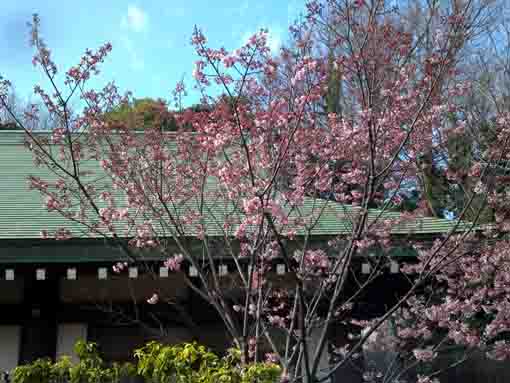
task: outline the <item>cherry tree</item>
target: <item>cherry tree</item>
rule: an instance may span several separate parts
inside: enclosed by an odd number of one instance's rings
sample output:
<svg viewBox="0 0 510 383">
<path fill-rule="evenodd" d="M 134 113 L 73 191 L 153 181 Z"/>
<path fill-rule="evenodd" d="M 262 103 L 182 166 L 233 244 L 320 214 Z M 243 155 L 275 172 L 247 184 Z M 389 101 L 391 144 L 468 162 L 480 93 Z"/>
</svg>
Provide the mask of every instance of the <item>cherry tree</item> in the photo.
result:
<svg viewBox="0 0 510 383">
<path fill-rule="evenodd" d="M 174 89 L 176 132 L 165 132 L 154 117 L 152 125 L 139 132 L 105 117 L 119 106 L 130 102 L 130 94 L 121 94 L 113 82 L 99 90 L 86 87 L 113 46 L 109 44 L 85 52 L 79 63 L 62 74 L 66 89 L 57 87 L 58 70 L 40 33 L 40 19 L 34 16 L 31 28 L 35 63 L 47 76 L 52 91 L 34 87 L 57 125 L 48 135 L 36 134 L 24 121 L 37 123 L 38 111 L 33 107 L 22 118 L 10 110 L 6 98 L 11 84 L 3 78 L 0 87 L 0 103 L 24 130 L 36 165 L 52 172 L 50 177 L 29 176 L 30 187 L 44 195 L 46 208 L 81 228 L 83 235 L 103 238 L 123 251 L 126 258 L 112 267 L 121 274 L 128 264 L 143 265 L 150 274 L 152 266 L 143 258 L 148 254 L 159 254 L 170 271 L 182 274 L 184 266 L 195 269 L 200 285 L 184 274 L 185 283 L 214 308 L 241 354 L 242 365 L 265 358 L 282 366 L 282 382 L 323 382 L 366 349 L 381 348 L 398 352 L 402 361 L 400 370 L 367 372 L 366 380 L 401 382 L 407 370 L 418 368 L 418 382 L 433 382 L 440 373 L 432 363 L 447 345 L 458 344 L 467 352 L 480 349 L 498 360 L 510 356 L 508 304 L 508 245 L 504 236 L 508 228 L 504 166 L 508 151 L 508 113 L 497 113 L 494 139 L 466 172 L 479 180 L 451 230 L 428 247 L 408 237 L 419 253 L 418 261 L 404 268 L 409 284 L 399 298 L 379 316 L 361 321 L 353 312 L 370 286 L 385 276 L 395 228 L 415 227 L 428 213 L 426 204 L 411 213 L 396 214 L 390 210 L 398 201 L 398 192 L 420 177 L 421 154 L 444 148 L 445 136 L 463 133 L 467 123 L 460 118 L 452 125 L 451 115 L 464 116 L 461 101 L 473 91 L 463 79 L 453 57 L 459 49 L 459 38 L 469 36 L 470 28 L 483 11 L 486 2 L 454 1 L 448 9 L 433 8 L 439 15 L 428 51 L 414 56 L 417 40 L 399 24 L 399 11 L 383 1 L 309 1 L 303 20 L 290 28 L 294 48 L 282 48 L 277 56 L 268 49 L 266 31 L 257 32 L 241 47 L 233 51 L 212 48 L 198 27 L 191 38 L 197 54 L 193 75 L 204 106 L 194 110 L 181 108 L 186 87 L 181 81 Z M 340 357 L 326 368 L 321 364 L 332 325 L 359 325 L 361 332 L 350 334 L 352 341 L 335 351 Z M 481 230 L 476 218 L 468 223 L 462 218 L 475 197 L 496 210 L 497 223 Z M 346 222 L 336 235 L 317 242 L 323 220 Z M 43 231 L 42 237 L 66 240 L 77 234 L 67 226 L 53 232 Z M 270 272 L 277 259 L 287 270 L 284 283 Z M 72 112 L 68 104 L 75 95 L 86 105 L 81 113 Z M 233 267 L 230 286 L 220 270 L 226 261 Z M 360 278 L 359 261 L 371 263 L 370 273 Z M 147 303 L 165 302 L 165 297 L 155 291 Z M 212 85 L 220 85 L 224 94 L 213 97 Z M 501 187 L 483 181 L 496 176 Z M 319 40 L 327 30 L 327 47 Z M 333 106 L 341 93 L 342 107 Z"/>
</svg>

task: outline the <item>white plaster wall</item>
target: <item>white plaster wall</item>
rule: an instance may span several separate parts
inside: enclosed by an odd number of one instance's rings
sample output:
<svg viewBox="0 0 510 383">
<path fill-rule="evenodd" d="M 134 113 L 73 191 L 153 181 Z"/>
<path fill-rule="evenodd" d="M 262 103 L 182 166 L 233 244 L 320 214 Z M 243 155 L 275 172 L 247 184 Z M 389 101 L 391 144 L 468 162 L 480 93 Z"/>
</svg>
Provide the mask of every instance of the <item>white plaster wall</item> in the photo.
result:
<svg viewBox="0 0 510 383">
<path fill-rule="evenodd" d="M 309 336 L 307 347 L 308 349 L 309 360 L 311 364 L 315 353 L 319 345 L 321 335 L 323 328 L 317 328 L 312 330 Z M 322 378 L 327 375 L 330 366 L 329 365 L 328 340 L 324 346 L 323 351 L 320 357 L 318 369 L 323 372 L 319 372 L 318 377 Z M 330 383 L 332 379 L 327 379 L 324 383 Z"/>
<path fill-rule="evenodd" d="M 74 362 L 78 362 L 77 357 L 74 351 L 74 346 L 78 340 L 87 340 L 87 324 L 81 323 L 62 323 L 58 325 L 57 334 L 57 358 L 66 355 L 71 357 Z"/>
<path fill-rule="evenodd" d="M 0 371 L 10 371 L 17 366 L 19 358 L 20 351 L 21 331 L 21 326 L 11 325 L 13 326 L 0 326 Z"/>
</svg>

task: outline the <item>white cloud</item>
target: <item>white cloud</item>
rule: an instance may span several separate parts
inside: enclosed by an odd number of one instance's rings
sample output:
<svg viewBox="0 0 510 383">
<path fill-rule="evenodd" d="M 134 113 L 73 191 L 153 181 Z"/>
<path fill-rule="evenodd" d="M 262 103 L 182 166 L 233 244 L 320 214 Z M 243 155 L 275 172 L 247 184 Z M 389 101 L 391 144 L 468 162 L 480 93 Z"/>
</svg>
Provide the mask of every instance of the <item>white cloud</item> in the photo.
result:
<svg viewBox="0 0 510 383">
<path fill-rule="evenodd" d="M 148 17 L 144 10 L 134 5 L 129 5 L 127 10 L 127 14 L 122 17 L 121 22 L 121 26 L 131 31 L 138 32 L 142 32 L 147 28 L 148 24 Z"/>
<path fill-rule="evenodd" d="M 282 28 L 279 26 L 275 26 L 269 29 L 268 41 L 268 45 L 271 50 L 272 54 L 278 53 L 279 50 L 282 44 L 282 40 L 283 32 Z"/>
<path fill-rule="evenodd" d="M 126 36 L 121 37 L 121 41 L 124 46 L 124 47 L 128 53 L 131 68 L 135 70 L 142 70 L 144 67 L 144 62 L 143 58 L 136 49 L 132 41 Z"/>
<path fill-rule="evenodd" d="M 134 70 L 142 70 L 144 67 L 144 60 L 142 55 L 133 42 L 133 33 L 138 33 L 146 31 L 148 27 L 149 21 L 147 14 L 142 8 L 134 5 L 128 5 L 126 14 L 121 19 L 121 29 L 123 30 L 120 39 L 122 45 L 126 51 L 129 59 L 129 65 Z"/>
</svg>

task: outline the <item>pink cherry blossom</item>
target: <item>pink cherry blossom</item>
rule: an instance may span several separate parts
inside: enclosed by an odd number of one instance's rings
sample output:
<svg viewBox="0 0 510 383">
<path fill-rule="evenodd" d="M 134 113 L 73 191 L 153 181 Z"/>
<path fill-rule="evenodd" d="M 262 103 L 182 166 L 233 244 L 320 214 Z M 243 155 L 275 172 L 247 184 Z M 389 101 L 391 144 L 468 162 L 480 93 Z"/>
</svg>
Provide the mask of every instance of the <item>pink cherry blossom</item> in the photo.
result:
<svg viewBox="0 0 510 383">
<path fill-rule="evenodd" d="M 153 294 L 147 301 L 147 303 L 151 304 L 152 305 L 153 305 L 159 302 L 159 298 L 158 294 Z"/>
<path fill-rule="evenodd" d="M 416 37 L 395 9 L 375 9 L 373 1 L 308 1 L 304 19 L 290 28 L 290 45 L 274 53 L 268 48 L 268 30 L 256 32 L 240 48 L 231 50 L 211 46 L 200 29 L 194 29 L 191 41 L 197 55 L 192 72 L 201 105 L 185 109 L 186 84 L 180 80 L 171 92 L 175 110 L 162 101 L 149 113 L 154 119 L 141 130 L 131 128 L 139 122 L 114 121 L 106 116 L 134 101 L 132 93 L 121 94 L 114 82 L 97 89 L 87 89 L 112 48 L 108 43 L 94 51 L 87 49 L 75 65 L 62 72 L 65 90 L 33 88 L 42 105 L 58 122 L 50 135 L 35 134 L 26 126 L 26 148 L 32 152 L 35 166 L 28 187 L 39 192 L 50 215 L 73 223 L 73 232 L 65 225 L 42 231 L 42 238 L 69 239 L 81 234 L 97 237 L 122 250 L 131 264 L 147 254 L 169 257 L 162 264 L 173 272 L 180 272 L 185 261 L 199 270 L 201 295 L 220 315 L 232 339 L 242 348 L 243 364 L 266 354 L 264 337 L 275 329 L 288 340 L 282 363 L 301 363 L 295 371 L 304 371 L 304 342 L 310 329 L 329 332 L 328 317 L 340 325 L 358 325 L 366 336 L 352 332 L 349 341 L 363 340 L 357 350 L 352 344 L 338 348 L 345 358 L 354 358 L 364 350 L 399 351 L 401 357 L 426 366 L 438 356 L 437 338 L 443 337 L 447 343 L 480 349 L 493 359 L 508 360 L 510 343 L 502 337 L 510 330 L 510 243 L 505 237 L 510 231 L 510 213 L 507 190 L 510 179 L 500 167 L 509 156 L 510 113 L 496 110 L 491 118 L 491 139 L 478 143 L 468 166 L 455 166 L 448 146 L 475 130 L 464 101 L 478 98 L 455 56 L 452 29 L 463 31 L 476 13 L 470 7 L 457 14 L 448 9 L 435 17 L 427 48 L 414 55 Z M 432 170 L 451 189 L 465 187 L 474 207 L 483 200 L 495 218 L 488 226 L 465 229 L 471 218 L 461 217 L 457 230 L 429 241 L 414 234 L 435 227 L 428 200 L 422 198 L 413 212 L 404 212 L 406 192 L 415 187 L 425 194 L 428 155 L 445 155 Z M 394 245 L 410 246 L 419 255 L 400 267 L 409 282 L 392 305 L 374 301 L 389 314 L 360 322 L 353 318 L 360 304 L 364 305 L 373 282 L 392 277 L 388 271 Z M 31 39 L 35 50 L 34 62 L 53 82 L 58 70 L 40 34 L 39 19 L 34 16 Z M 71 114 L 62 98 L 74 94 L 81 98 L 84 109 Z M 217 279 L 214 272 L 227 258 L 234 277 Z M 0 77 L 0 107 L 4 109 L 11 84 Z M 369 255 L 374 273 L 359 275 L 359 263 Z M 36 125 L 39 112 L 33 106 L 24 115 Z M 281 380 L 295 381 L 293 370 L 284 369 Z M 118 262 L 112 267 L 115 274 L 126 270 L 127 262 Z M 381 378 L 379 371 L 364 371 L 368 380 Z M 176 122 L 171 133 L 161 128 L 167 121 Z M 436 221 L 440 227 L 453 227 L 457 222 Z M 156 293 L 146 300 L 150 305 L 160 302 Z M 436 380 L 419 375 L 419 383 L 430 383 Z M 274 272 L 283 263 L 285 274 Z M 280 362 L 273 352 L 267 360 Z M 331 24 L 343 26 L 331 33 Z"/>
<path fill-rule="evenodd" d="M 168 259 L 164 262 L 165 267 L 172 271 L 180 271 L 182 262 L 183 262 L 184 258 L 182 254 L 178 254 Z"/>
</svg>

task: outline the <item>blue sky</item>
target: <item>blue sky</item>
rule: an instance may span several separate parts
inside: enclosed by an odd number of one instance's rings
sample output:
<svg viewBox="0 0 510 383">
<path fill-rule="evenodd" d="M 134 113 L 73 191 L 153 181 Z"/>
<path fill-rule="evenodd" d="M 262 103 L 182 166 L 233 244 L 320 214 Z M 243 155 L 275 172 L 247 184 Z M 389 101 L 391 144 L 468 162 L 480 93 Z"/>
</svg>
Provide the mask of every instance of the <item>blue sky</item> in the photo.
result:
<svg viewBox="0 0 510 383">
<path fill-rule="evenodd" d="M 101 66 L 102 73 L 94 85 L 99 86 L 113 79 L 122 91 L 131 90 L 135 97 L 162 97 L 168 100 L 175 84 L 184 75 L 189 89 L 192 85 L 191 76 L 193 63 L 197 58 L 190 43 L 191 33 L 195 24 L 202 28 L 212 46 L 216 48 L 223 46 L 227 49 L 237 48 L 248 36 L 262 27 L 270 29 L 270 46 L 275 49 L 286 39 L 288 26 L 304 8 L 304 0 L 219 0 L 212 2 L 205 0 L 154 0 L 146 1 L 102 0 L 73 1 L 55 0 L 25 0 L 21 1 L 0 1 L 0 74 L 12 81 L 19 96 L 23 98 L 32 97 L 34 84 L 39 84 L 48 89 L 48 84 L 31 63 L 33 52 L 28 43 L 28 30 L 26 23 L 30 21 L 32 13 L 37 12 L 40 16 L 42 24 L 42 33 L 61 72 L 78 62 L 85 48 L 93 49 L 108 41 L 112 43 L 113 50 L 106 63 Z M 188 104 L 196 101 L 197 97 L 188 99 Z"/>
</svg>

